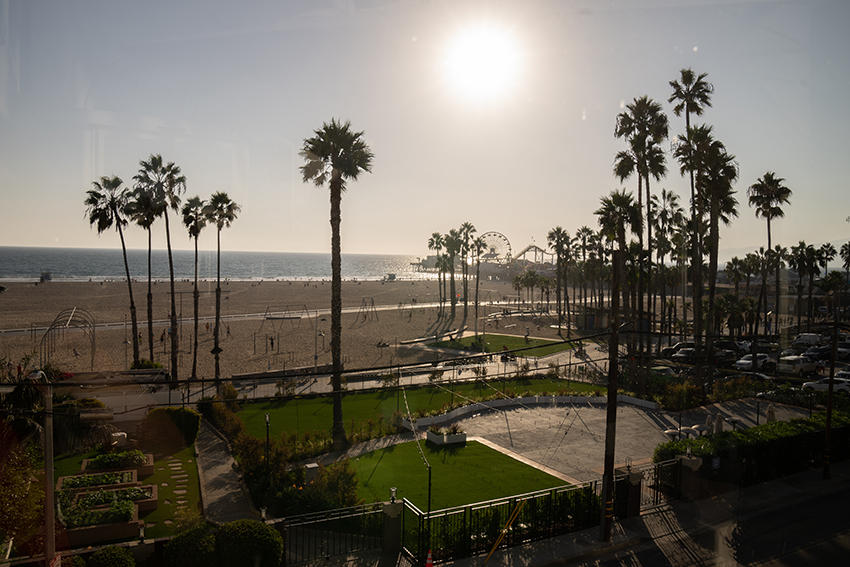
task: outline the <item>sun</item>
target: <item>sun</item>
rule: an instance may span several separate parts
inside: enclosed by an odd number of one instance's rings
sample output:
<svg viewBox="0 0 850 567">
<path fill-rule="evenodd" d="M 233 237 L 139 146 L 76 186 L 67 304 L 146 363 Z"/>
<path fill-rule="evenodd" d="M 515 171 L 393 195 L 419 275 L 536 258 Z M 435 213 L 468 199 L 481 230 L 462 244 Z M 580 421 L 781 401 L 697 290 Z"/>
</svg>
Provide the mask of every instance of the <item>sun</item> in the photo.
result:
<svg viewBox="0 0 850 567">
<path fill-rule="evenodd" d="M 513 88 L 518 78 L 520 55 L 516 40 L 510 31 L 499 27 L 482 25 L 461 30 L 449 43 L 446 49 L 444 62 L 447 85 L 464 97 L 477 101 L 495 100 L 503 97 Z"/>
</svg>

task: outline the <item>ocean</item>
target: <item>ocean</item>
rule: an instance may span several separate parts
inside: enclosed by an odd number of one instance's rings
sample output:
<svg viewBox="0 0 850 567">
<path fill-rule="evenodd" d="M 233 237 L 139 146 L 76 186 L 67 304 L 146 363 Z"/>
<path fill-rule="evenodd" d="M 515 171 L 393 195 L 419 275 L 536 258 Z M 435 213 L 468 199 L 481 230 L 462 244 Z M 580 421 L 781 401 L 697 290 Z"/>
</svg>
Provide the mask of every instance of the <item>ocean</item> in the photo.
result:
<svg viewBox="0 0 850 567">
<path fill-rule="evenodd" d="M 121 280 L 126 277 L 121 249 L 44 248 L 30 247 L 0 247 L 0 281 L 38 281 L 43 273 L 49 273 L 52 281 L 86 281 Z M 243 252 L 222 250 L 221 255 L 221 280 L 329 280 L 331 276 L 331 257 L 329 253 Z M 393 273 L 397 279 L 422 279 L 429 276 L 416 271 L 417 256 L 399 255 L 342 254 L 342 277 L 347 280 L 380 280 Z M 194 251 L 174 250 L 173 254 L 175 279 L 194 279 Z M 127 250 L 131 277 L 135 280 L 147 280 L 147 250 Z M 198 272 L 200 279 L 212 280 L 216 279 L 216 255 L 214 251 L 199 251 Z M 169 277 L 167 250 L 153 250 L 151 264 L 152 278 L 166 281 Z"/>
</svg>

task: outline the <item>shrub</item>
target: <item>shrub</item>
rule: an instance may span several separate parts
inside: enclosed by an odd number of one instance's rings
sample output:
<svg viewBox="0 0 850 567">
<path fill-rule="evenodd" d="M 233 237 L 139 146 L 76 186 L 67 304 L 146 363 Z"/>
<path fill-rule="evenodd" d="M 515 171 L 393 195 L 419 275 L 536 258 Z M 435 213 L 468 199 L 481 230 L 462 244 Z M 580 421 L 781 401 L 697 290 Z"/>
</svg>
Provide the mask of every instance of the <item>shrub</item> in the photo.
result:
<svg viewBox="0 0 850 567">
<path fill-rule="evenodd" d="M 201 525 L 177 535 L 172 540 L 166 544 L 164 558 L 166 567 L 203 567 L 216 564 L 216 536 L 209 532 L 205 526 Z"/>
<path fill-rule="evenodd" d="M 86 567 L 86 563 L 84 559 L 79 555 L 72 555 L 64 556 L 64 554 L 60 563 L 65 567 Z"/>
<path fill-rule="evenodd" d="M 153 435 L 159 440 L 168 439 L 179 433 L 182 437 L 182 442 L 187 446 L 192 444 L 196 439 L 200 424 L 200 414 L 192 409 L 185 409 L 181 407 L 169 407 L 165 408 L 157 408 L 149 412 L 143 422 L 143 427 L 148 433 Z"/>
<path fill-rule="evenodd" d="M 238 392 L 232 383 L 228 383 L 223 386 L 222 393 L 223 399 L 228 409 L 233 412 L 238 412 L 241 408 L 238 402 Z"/>
<path fill-rule="evenodd" d="M 162 368 L 162 364 L 146 359 L 140 359 L 138 363 L 131 365 L 131 369 L 158 369 Z"/>
<path fill-rule="evenodd" d="M 63 490 L 68 489 L 86 488 L 92 486 L 127 483 L 132 481 L 132 474 L 129 472 L 121 473 L 106 473 L 91 475 L 86 475 L 67 477 L 63 482 Z"/>
<path fill-rule="evenodd" d="M 95 552 L 89 559 L 87 563 L 87 567 L 135 567 L 136 563 L 132 554 L 126 547 L 110 546 Z"/>
<path fill-rule="evenodd" d="M 273 528 L 264 523 L 252 520 L 237 520 L 225 524 L 220 528 L 215 537 L 215 552 L 219 564 L 231 567 L 278 567 L 283 552 L 284 544 L 281 535 Z"/>
</svg>

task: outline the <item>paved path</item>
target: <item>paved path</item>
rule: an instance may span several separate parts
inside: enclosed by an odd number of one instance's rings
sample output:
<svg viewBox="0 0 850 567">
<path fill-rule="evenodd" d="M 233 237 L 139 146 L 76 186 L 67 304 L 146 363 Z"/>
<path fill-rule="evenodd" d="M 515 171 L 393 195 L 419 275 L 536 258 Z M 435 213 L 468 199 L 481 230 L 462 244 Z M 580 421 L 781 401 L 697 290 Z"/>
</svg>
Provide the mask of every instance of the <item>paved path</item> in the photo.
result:
<svg viewBox="0 0 850 567">
<path fill-rule="evenodd" d="M 201 420 L 201 426 L 195 442 L 204 515 L 207 520 L 220 524 L 239 519 L 259 519 L 260 515 L 254 506 L 246 488 L 235 468 L 235 464 L 228 444 L 205 420 Z"/>
</svg>

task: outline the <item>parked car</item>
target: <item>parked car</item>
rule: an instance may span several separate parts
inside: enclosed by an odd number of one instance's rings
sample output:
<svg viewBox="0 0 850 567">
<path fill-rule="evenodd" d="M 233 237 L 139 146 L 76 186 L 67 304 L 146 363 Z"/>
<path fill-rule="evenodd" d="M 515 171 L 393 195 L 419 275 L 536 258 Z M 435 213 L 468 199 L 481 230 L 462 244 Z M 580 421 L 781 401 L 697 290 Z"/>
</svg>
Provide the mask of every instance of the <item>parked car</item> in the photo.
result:
<svg viewBox="0 0 850 567">
<path fill-rule="evenodd" d="M 680 363 L 685 363 L 690 364 L 694 362 L 696 356 L 696 352 L 695 348 L 680 348 L 676 353 L 672 355 L 671 359 L 676 362 Z"/>
<path fill-rule="evenodd" d="M 672 368 L 668 366 L 656 366 L 651 368 L 650 372 L 652 377 L 668 378 L 672 378 L 677 375 L 676 371 Z"/>
<path fill-rule="evenodd" d="M 723 340 L 721 341 L 715 341 L 712 346 L 716 349 L 722 349 L 729 350 L 741 355 L 748 353 L 749 343 L 742 341 Z"/>
<path fill-rule="evenodd" d="M 803 389 L 806 390 L 828 391 L 829 383 L 830 378 L 823 378 L 819 380 L 811 382 L 807 382 L 803 384 Z M 835 377 L 832 391 L 839 393 L 850 393 L 850 379 L 844 379 Z"/>
<path fill-rule="evenodd" d="M 761 383 L 771 383 L 775 380 L 771 377 L 761 373 L 749 372 L 741 372 L 735 374 L 729 375 L 722 378 L 723 381 L 729 381 L 737 379 L 746 379 Z"/>
<path fill-rule="evenodd" d="M 805 346 L 810 347 L 819 345 L 822 339 L 821 335 L 814 333 L 804 333 L 797 336 L 792 343 L 792 346 Z"/>
<path fill-rule="evenodd" d="M 734 366 L 736 370 L 767 370 L 772 368 L 773 362 L 767 354 L 759 353 L 754 361 L 752 354 L 748 354 L 737 361 Z"/>
<path fill-rule="evenodd" d="M 841 370 L 835 374 L 835 377 L 847 380 L 850 380 L 850 370 Z"/>
<path fill-rule="evenodd" d="M 739 357 L 741 353 L 732 350 L 715 348 L 713 354 L 713 360 L 716 365 L 724 366 L 733 364 Z"/>
<path fill-rule="evenodd" d="M 778 372 L 797 375 L 802 378 L 803 376 L 816 373 L 819 366 L 818 361 L 811 359 L 806 356 L 798 356 L 781 357 L 778 362 L 777 368 Z"/>
</svg>

